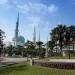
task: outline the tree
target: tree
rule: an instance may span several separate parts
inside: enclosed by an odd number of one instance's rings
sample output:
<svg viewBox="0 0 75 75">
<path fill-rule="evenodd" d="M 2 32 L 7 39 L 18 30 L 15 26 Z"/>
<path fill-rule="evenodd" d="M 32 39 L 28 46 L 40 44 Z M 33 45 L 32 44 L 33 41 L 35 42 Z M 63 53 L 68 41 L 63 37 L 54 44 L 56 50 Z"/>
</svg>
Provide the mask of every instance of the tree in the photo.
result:
<svg viewBox="0 0 75 75">
<path fill-rule="evenodd" d="M 37 42 L 36 43 L 38 48 L 37 51 L 38 49 L 37 53 L 39 56 L 39 58 L 41 53 L 43 42 L 39 41 Z"/>
<path fill-rule="evenodd" d="M 34 43 L 32 41 L 28 41 L 24 44 L 26 45 L 27 57 L 30 55 L 31 57 L 36 56 L 36 51 Z"/>
<path fill-rule="evenodd" d="M 65 36 L 66 42 L 66 43 L 64 44 L 69 45 L 69 49 L 70 49 L 70 43 L 71 43 L 73 46 L 73 54 L 74 52 L 74 45 L 75 35 L 75 26 L 71 26 L 67 27 L 67 28 Z M 69 52 L 69 59 L 70 57 L 70 50 Z M 68 42 L 69 42 L 70 42 L 69 44 Z"/>
<path fill-rule="evenodd" d="M 48 46 L 50 49 L 50 54 L 52 57 L 53 53 L 53 49 L 55 45 L 54 41 L 49 41 L 48 44 L 49 42 Z"/>
<path fill-rule="evenodd" d="M 9 46 L 5 48 L 5 53 L 6 53 L 10 56 L 12 56 L 14 47 L 11 45 L 9 45 Z"/>
<path fill-rule="evenodd" d="M 74 41 L 75 40 L 75 26 L 71 25 L 73 26 L 70 26 L 68 27 L 70 35 L 70 37 L 72 40 L 70 41 Z M 74 51 L 74 42 L 73 43 L 73 53 Z"/>
<path fill-rule="evenodd" d="M 3 43 L 3 39 L 5 32 L 3 32 L 0 28 L 0 55 L 1 55 L 3 48 L 4 44 Z"/>
<path fill-rule="evenodd" d="M 56 44 L 57 47 L 57 43 L 56 42 L 59 41 L 59 45 L 61 52 L 62 55 L 62 49 L 64 42 L 64 33 L 66 29 L 66 26 L 61 24 L 62 25 L 59 25 L 52 30 L 51 35 L 51 40 L 55 42 Z"/>
<path fill-rule="evenodd" d="M 43 43 L 44 42 L 39 41 L 37 42 L 36 43 L 39 48 L 42 47 Z"/>
</svg>

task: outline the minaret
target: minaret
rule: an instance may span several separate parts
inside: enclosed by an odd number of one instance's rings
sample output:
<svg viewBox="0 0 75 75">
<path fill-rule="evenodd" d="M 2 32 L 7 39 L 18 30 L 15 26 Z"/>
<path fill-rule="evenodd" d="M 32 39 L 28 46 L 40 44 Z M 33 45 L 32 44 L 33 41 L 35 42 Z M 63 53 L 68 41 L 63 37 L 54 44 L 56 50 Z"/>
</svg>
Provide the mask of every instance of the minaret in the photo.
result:
<svg viewBox="0 0 75 75">
<path fill-rule="evenodd" d="M 36 30 L 34 26 L 34 28 L 33 39 L 34 45 L 36 45 Z"/>
<path fill-rule="evenodd" d="M 46 49 L 45 55 L 47 58 L 48 54 L 48 36 L 47 38 Z"/>
<path fill-rule="evenodd" d="M 39 31 L 39 40 L 38 40 L 40 43 L 40 28 Z"/>
<path fill-rule="evenodd" d="M 19 12 L 18 15 L 16 24 L 15 35 L 15 44 L 16 48 L 18 44 L 18 36 L 19 28 L 18 30 L 19 24 Z"/>
</svg>

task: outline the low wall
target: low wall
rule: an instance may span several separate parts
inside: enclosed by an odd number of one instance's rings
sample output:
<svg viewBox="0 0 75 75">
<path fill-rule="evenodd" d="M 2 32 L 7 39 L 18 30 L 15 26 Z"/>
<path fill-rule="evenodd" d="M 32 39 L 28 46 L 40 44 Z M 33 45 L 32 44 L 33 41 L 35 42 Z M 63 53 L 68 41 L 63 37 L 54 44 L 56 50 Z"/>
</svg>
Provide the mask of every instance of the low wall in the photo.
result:
<svg viewBox="0 0 75 75">
<path fill-rule="evenodd" d="M 52 68 L 65 69 L 75 69 L 75 62 L 51 62 L 39 61 L 34 61 L 34 65 L 39 65 L 40 66 Z"/>
</svg>

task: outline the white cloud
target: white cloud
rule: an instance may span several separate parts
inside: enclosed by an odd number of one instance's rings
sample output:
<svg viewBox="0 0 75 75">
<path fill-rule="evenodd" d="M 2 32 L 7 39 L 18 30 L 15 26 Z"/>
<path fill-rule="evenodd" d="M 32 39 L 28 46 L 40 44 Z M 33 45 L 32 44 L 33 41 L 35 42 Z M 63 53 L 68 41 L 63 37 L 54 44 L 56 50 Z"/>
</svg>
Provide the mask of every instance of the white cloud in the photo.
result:
<svg viewBox="0 0 75 75">
<path fill-rule="evenodd" d="M 53 14 L 53 15 L 58 11 L 58 7 L 54 4 L 47 5 L 42 3 L 37 3 L 27 2 L 29 3 L 25 3 L 21 5 L 21 4 L 16 5 L 18 10 L 22 13 L 26 15 L 28 21 L 28 25 L 32 27 L 40 25 L 42 27 L 46 26 L 48 22 L 47 21 L 47 16 L 52 16 L 52 12 Z M 48 17 L 48 19 L 49 19 L 49 18 Z M 45 21 L 45 19 L 46 19 L 46 20 Z"/>
<path fill-rule="evenodd" d="M 51 4 L 48 8 L 49 12 L 53 12 L 52 13 L 57 11 L 58 10 L 57 6 L 56 6 L 53 4 Z"/>
<path fill-rule="evenodd" d="M 18 8 L 20 12 L 24 13 L 28 13 L 30 10 L 30 9 L 26 3 L 25 5 L 21 6 L 23 5 L 17 5 L 17 9 Z"/>
<path fill-rule="evenodd" d="M 28 15 L 33 13 L 34 14 L 39 14 L 44 15 L 49 14 L 49 15 L 56 12 L 57 10 L 58 12 L 58 7 L 54 4 L 47 5 L 39 2 L 36 2 L 32 3 L 34 2 L 29 2 L 21 4 L 16 0 L 0 0 L 0 4 L 4 6 L 4 3 L 7 8 L 11 8 L 11 7 L 15 9 L 17 8 L 17 10 L 24 14 L 28 14 Z"/>
<path fill-rule="evenodd" d="M 41 20 L 41 18 L 39 17 L 33 16 L 29 16 L 28 18 L 29 26 L 34 27 L 34 26 L 38 26 L 40 24 Z"/>
<path fill-rule="evenodd" d="M 46 4 L 40 3 L 34 3 L 30 2 L 28 3 L 27 3 L 23 5 L 17 5 L 18 10 L 22 11 L 20 12 L 27 14 L 25 13 L 29 13 L 33 12 L 36 13 L 34 12 L 39 13 L 45 14 L 49 13 L 53 13 L 57 11 L 58 9 L 58 7 L 56 5 L 52 4 L 51 3 L 48 7 Z"/>
<path fill-rule="evenodd" d="M 26 27 L 27 25 L 26 29 L 27 27 L 27 32 L 24 32 L 27 34 L 25 36 L 29 39 L 31 39 L 32 34 L 31 36 L 30 32 L 34 32 L 32 31 L 34 26 L 38 27 L 38 25 L 39 25 L 42 31 L 46 33 L 45 34 L 48 34 L 46 32 L 49 30 L 48 24 L 49 25 L 50 24 L 49 19 L 51 19 L 47 16 L 51 16 L 53 12 L 54 15 L 58 10 L 58 7 L 54 4 L 47 5 L 42 3 L 34 2 L 36 3 L 30 2 L 21 4 L 17 1 L 19 0 L 10 0 L 10 2 L 7 0 L 0 0 L 0 4 L 7 4 L 8 8 L 12 8 L 11 7 L 15 9 L 16 11 L 16 7 L 18 11 L 24 14 L 22 15 L 26 17 L 22 19 L 25 19 L 26 21 Z M 45 38 L 44 36 L 42 39 Z M 48 22 L 47 20 L 48 17 Z"/>
<path fill-rule="evenodd" d="M 0 3 L 1 5 L 9 3 L 8 2 L 8 0 L 0 0 Z"/>
<path fill-rule="evenodd" d="M 12 4 L 11 6 L 9 0 L 0 0 L 0 7 L 5 8 L 5 9 L 8 8 L 8 9 L 12 7 Z"/>
</svg>

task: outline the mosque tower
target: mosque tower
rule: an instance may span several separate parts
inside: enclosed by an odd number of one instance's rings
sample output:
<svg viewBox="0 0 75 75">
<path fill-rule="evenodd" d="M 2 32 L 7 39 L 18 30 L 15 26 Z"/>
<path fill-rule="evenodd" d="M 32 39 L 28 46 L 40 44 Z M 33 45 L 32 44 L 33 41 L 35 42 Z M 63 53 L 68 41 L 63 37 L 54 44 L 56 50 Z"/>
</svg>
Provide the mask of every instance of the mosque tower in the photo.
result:
<svg viewBox="0 0 75 75">
<path fill-rule="evenodd" d="M 34 45 L 36 45 L 36 30 L 34 26 L 34 28 L 33 39 Z"/>
<path fill-rule="evenodd" d="M 19 28 L 18 30 L 19 24 L 19 13 L 18 13 L 16 25 L 15 33 L 14 42 L 14 46 L 17 47 L 18 45 L 18 36 Z"/>
<path fill-rule="evenodd" d="M 38 41 L 40 42 L 40 28 L 39 31 L 39 37 Z"/>
</svg>

